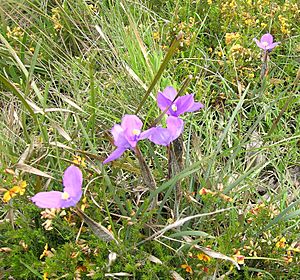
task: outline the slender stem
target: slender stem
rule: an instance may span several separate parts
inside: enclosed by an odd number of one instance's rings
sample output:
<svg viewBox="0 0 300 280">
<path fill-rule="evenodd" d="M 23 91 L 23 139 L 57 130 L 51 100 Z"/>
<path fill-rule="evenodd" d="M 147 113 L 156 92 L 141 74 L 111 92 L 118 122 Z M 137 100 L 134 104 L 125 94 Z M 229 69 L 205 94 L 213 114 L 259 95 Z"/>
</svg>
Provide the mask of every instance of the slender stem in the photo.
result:
<svg viewBox="0 0 300 280">
<path fill-rule="evenodd" d="M 262 80 L 268 73 L 268 51 L 264 51 L 262 59 L 261 77 Z"/>
<path fill-rule="evenodd" d="M 142 177 L 145 184 L 150 190 L 151 191 L 155 191 L 156 189 L 156 183 L 153 175 L 150 169 L 140 151 L 138 147 L 136 145 L 135 150 L 135 152 L 139 162 L 141 170 Z M 156 208 L 158 200 L 158 195 L 156 195 L 151 202 L 150 208 L 151 210 L 155 208 Z"/>
</svg>

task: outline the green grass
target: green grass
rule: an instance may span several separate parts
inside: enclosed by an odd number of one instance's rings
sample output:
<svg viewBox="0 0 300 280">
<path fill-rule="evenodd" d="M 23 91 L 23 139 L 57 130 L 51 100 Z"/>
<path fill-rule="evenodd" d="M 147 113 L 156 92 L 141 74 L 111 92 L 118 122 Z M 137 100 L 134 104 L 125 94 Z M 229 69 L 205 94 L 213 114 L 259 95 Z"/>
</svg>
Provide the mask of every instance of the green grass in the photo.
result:
<svg viewBox="0 0 300 280">
<path fill-rule="evenodd" d="M 0 116 L 0 190 L 3 194 L 24 179 L 27 183 L 26 193 L 1 204 L 0 243 L 1 279 L 103 279 L 114 276 L 120 279 L 174 279 L 174 270 L 184 279 L 296 279 L 300 276 L 299 235 L 300 133 L 299 94 L 299 5 L 296 0 L 271 2 L 262 0 L 254 1 L 161 1 L 56 1 L 0 0 L 0 102 L 2 109 Z M 146 141 L 140 142 L 140 149 L 157 183 L 157 189 L 149 191 L 141 176 L 145 169 L 141 169 L 133 153 L 128 151 L 118 160 L 102 167 L 101 163 L 113 149 L 109 131 L 114 124 L 119 122 L 124 114 L 138 114 L 147 129 L 160 114 L 155 98 L 158 91 L 171 84 L 179 91 L 190 74 L 192 78 L 184 92 L 195 93 L 195 99 L 204 103 L 206 108 L 195 113 L 184 115 L 185 127 L 183 135 L 183 167 L 177 170 L 176 161 L 172 161 L 173 175 L 168 179 L 168 154 L 164 147 L 155 146 Z M 119 243 L 106 242 L 98 238 L 90 226 L 68 208 L 52 217 L 51 230 L 46 230 L 41 211 L 28 199 L 40 190 L 61 190 L 61 179 L 63 172 L 73 161 L 75 154 L 86 158 L 86 167 L 82 167 L 84 179 L 85 214 L 111 231 Z M 270 53 L 269 71 L 264 80 L 260 79 L 260 51 L 252 39 L 269 31 L 281 44 Z M 225 256 L 232 257 L 238 253 L 246 258 L 239 271 Z M 207 263 L 197 257 L 203 247 L 212 249 L 211 260 Z M 179 46 L 170 51 L 169 46 L 180 32 L 184 32 Z M 178 225 L 177 221 L 194 215 L 201 215 Z M 157 195 L 159 203 L 154 209 L 148 207 Z M 116 260 L 109 262 L 110 252 L 118 253 Z M 202 195 L 198 192 L 203 188 L 208 189 L 212 194 Z M 228 33 L 238 33 L 238 38 L 229 40 Z M 183 263 L 189 265 L 193 274 L 182 268 Z M 47 243 L 49 252 L 40 258 Z M 283 236 L 286 240 L 281 247 L 278 243 Z M 177 194 L 181 189 L 181 200 Z M 163 234 L 155 236 L 161 229 Z"/>
</svg>

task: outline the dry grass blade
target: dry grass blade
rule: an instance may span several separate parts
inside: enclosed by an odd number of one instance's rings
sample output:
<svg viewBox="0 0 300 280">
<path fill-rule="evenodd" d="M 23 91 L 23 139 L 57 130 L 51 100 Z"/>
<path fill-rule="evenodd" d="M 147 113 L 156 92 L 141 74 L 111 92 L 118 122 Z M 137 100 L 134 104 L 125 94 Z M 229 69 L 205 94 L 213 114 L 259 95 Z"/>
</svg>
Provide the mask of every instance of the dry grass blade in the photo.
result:
<svg viewBox="0 0 300 280">
<path fill-rule="evenodd" d="M 53 177 L 46 173 L 29 165 L 22 163 L 17 163 L 15 167 L 18 169 L 28 173 L 34 174 L 39 176 L 49 178 L 54 179 Z"/>
<path fill-rule="evenodd" d="M 175 222 L 165 227 L 151 236 L 147 238 L 143 241 L 138 244 L 141 244 L 152 239 L 157 238 L 161 236 L 166 232 L 172 229 L 180 227 L 187 222 L 193 219 L 203 217 L 212 215 L 230 210 L 231 208 L 227 208 L 223 209 L 208 213 L 194 215 L 192 216 L 186 217 Z"/>
<path fill-rule="evenodd" d="M 238 270 L 240 270 L 240 266 L 239 265 L 234 259 L 223 254 L 212 250 L 208 248 L 203 247 L 198 245 L 194 245 L 195 248 L 200 250 L 207 255 L 213 258 L 226 260 L 231 262 L 236 266 Z"/>
<path fill-rule="evenodd" d="M 156 257 L 152 255 L 149 255 L 148 258 L 148 260 L 154 263 L 159 264 L 163 264 L 161 260 Z"/>
<path fill-rule="evenodd" d="M 57 124 L 52 122 L 52 124 L 51 124 L 58 132 L 58 133 L 68 141 L 70 142 L 72 140 L 68 133 L 60 126 Z"/>
<path fill-rule="evenodd" d="M 231 262 L 236 266 L 238 270 L 240 270 L 240 266 L 239 265 L 234 259 L 223 254 L 212 250 L 209 248 L 208 248 L 201 246 L 197 245 L 193 245 L 193 247 L 201 251 L 207 255 L 213 258 L 226 260 Z M 186 236 L 184 236 L 184 238 L 188 243 L 192 243 L 193 241 L 192 239 Z"/>
<path fill-rule="evenodd" d="M 24 162 L 28 159 L 30 155 L 33 151 L 33 145 L 28 145 L 20 157 L 19 162 L 18 160 L 18 164 L 24 164 Z"/>
<path fill-rule="evenodd" d="M 173 280 L 183 280 L 185 279 L 181 277 L 178 273 L 174 271 L 170 271 L 171 275 Z"/>
<path fill-rule="evenodd" d="M 78 208 L 76 208 L 76 212 L 84 221 L 90 228 L 98 238 L 102 240 L 107 242 L 114 241 L 118 244 L 118 242 L 114 237 L 110 231 L 100 224 L 96 222 L 88 216 L 82 211 Z"/>
<path fill-rule="evenodd" d="M 75 108 L 82 112 L 84 112 L 84 110 L 80 107 L 73 101 L 66 97 L 62 95 L 60 95 L 60 97 L 62 100 L 70 105 Z"/>
<path fill-rule="evenodd" d="M 56 141 L 57 142 L 52 142 L 48 143 L 52 146 L 55 146 L 63 149 L 74 150 L 74 149 L 68 146 Z"/>
<path fill-rule="evenodd" d="M 107 273 L 106 272 L 105 277 L 110 277 L 118 279 L 116 278 L 118 277 L 129 277 L 134 275 L 127 273 L 123 272 L 119 272 L 117 273 Z"/>
</svg>

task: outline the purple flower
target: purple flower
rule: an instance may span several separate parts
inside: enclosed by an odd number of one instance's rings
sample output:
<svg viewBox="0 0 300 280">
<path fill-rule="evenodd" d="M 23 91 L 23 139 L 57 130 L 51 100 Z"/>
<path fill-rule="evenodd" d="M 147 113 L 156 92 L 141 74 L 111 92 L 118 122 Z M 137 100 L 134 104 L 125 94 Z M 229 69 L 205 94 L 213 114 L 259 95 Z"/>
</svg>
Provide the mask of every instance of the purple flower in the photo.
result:
<svg viewBox="0 0 300 280">
<path fill-rule="evenodd" d="M 177 94 L 177 91 L 171 86 L 167 86 L 163 92 L 159 92 L 157 96 L 157 100 L 158 106 L 162 111 L 164 111 L 168 108 L 169 108 L 166 113 L 169 115 L 176 117 L 186 112 L 193 112 L 198 110 L 204 107 L 202 103 L 194 101 L 194 95 L 192 94 L 187 94 L 187 95 L 176 98 Z"/>
<path fill-rule="evenodd" d="M 182 132 L 184 127 L 184 122 L 180 118 L 172 116 L 169 116 L 166 121 L 167 125 L 167 128 L 159 127 L 151 128 L 149 134 L 148 139 L 154 143 L 160 145 L 166 146 L 179 137 L 179 136 Z"/>
<path fill-rule="evenodd" d="M 254 39 L 254 40 L 259 48 L 263 49 L 265 51 L 270 51 L 275 47 L 281 43 L 279 42 L 274 42 L 273 44 L 273 36 L 271 34 L 267 33 L 268 34 L 264 34 L 261 38 L 260 41 L 255 38 Z"/>
<path fill-rule="evenodd" d="M 141 131 L 143 124 L 141 120 L 135 115 L 125 115 L 122 119 L 121 125 L 118 124 L 114 125 L 111 131 L 114 139 L 114 143 L 118 148 L 110 154 L 108 158 L 103 161 L 103 165 L 118 158 L 128 149 L 132 149 L 136 147 L 138 141 L 148 138 L 150 130 L 142 132 Z"/>
<path fill-rule="evenodd" d="M 40 192 L 35 195 L 31 199 L 38 207 L 43 208 L 64 208 L 68 207 L 75 206 L 80 199 L 82 195 L 82 183 L 83 179 L 81 170 L 77 167 L 71 164 L 65 171 L 63 177 L 63 185 L 64 187 L 63 192 L 58 191 Z"/>
</svg>

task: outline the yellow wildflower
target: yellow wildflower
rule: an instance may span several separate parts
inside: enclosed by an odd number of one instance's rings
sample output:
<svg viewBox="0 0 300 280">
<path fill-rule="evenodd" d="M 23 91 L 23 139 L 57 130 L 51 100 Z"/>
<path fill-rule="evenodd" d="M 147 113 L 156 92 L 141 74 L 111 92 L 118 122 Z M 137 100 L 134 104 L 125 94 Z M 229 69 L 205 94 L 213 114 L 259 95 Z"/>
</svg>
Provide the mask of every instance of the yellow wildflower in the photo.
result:
<svg viewBox="0 0 300 280">
<path fill-rule="evenodd" d="M 153 33 L 152 36 L 153 34 L 153 38 L 156 42 L 157 41 L 160 39 L 160 34 L 157 30 L 157 32 L 153 32 Z"/>
<path fill-rule="evenodd" d="M 225 41 L 226 45 L 228 45 L 233 41 L 235 41 L 240 38 L 240 34 L 235 32 L 231 33 L 226 33 L 225 36 Z"/>
<path fill-rule="evenodd" d="M 18 187 L 18 193 L 21 195 L 23 195 L 25 192 L 27 184 L 26 181 L 21 181 L 17 187 Z"/>
<path fill-rule="evenodd" d="M 201 253 L 197 255 L 197 257 L 200 261 L 201 260 L 205 262 L 209 262 L 211 259 L 209 256 L 203 253 Z"/>
<path fill-rule="evenodd" d="M 232 198 L 222 193 L 221 194 L 220 192 L 219 197 L 228 202 L 232 202 L 234 200 Z"/>
<path fill-rule="evenodd" d="M 40 255 L 40 259 L 42 259 L 44 257 L 52 257 L 54 254 L 49 250 L 48 249 L 48 243 L 45 244 L 47 245 L 45 245 L 43 253 Z"/>
<path fill-rule="evenodd" d="M 293 257 L 291 251 L 287 251 L 287 254 L 284 258 L 284 259 L 287 265 L 288 264 L 290 263 L 293 262 Z"/>
<path fill-rule="evenodd" d="M 190 268 L 192 267 L 187 264 L 183 264 L 182 263 L 181 268 L 185 269 L 186 272 L 192 274 L 193 272 L 192 268 Z"/>
<path fill-rule="evenodd" d="M 88 205 L 87 202 L 87 198 L 85 197 L 81 200 L 82 202 L 81 209 L 83 212 Z"/>
<path fill-rule="evenodd" d="M 212 4 L 212 0 L 207 0 L 207 4 L 210 5 Z"/>
<path fill-rule="evenodd" d="M 209 194 L 214 195 L 217 193 L 215 192 L 214 192 L 205 188 L 202 188 L 199 192 L 200 195 L 205 195 Z"/>
<path fill-rule="evenodd" d="M 241 264 L 245 264 L 244 263 L 245 256 L 241 255 L 240 251 L 238 249 L 233 256 L 234 259 L 237 263 L 243 265 Z"/>
<path fill-rule="evenodd" d="M 71 161 L 77 165 L 81 166 L 85 168 L 86 166 L 85 159 L 86 158 L 82 157 L 75 155 L 73 161 Z"/>
<path fill-rule="evenodd" d="M 276 248 L 285 248 L 286 246 L 286 239 L 287 238 L 283 237 L 275 244 Z"/>
<path fill-rule="evenodd" d="M 3 201 L 6 203 L 12 199 L 12 198 L 18 194 L 23 195 L 25 192 L 27 184 L 26 181 L 21 181 L 19 184 L 11 188 L 10 190 L 6 191 L 3 197 Z"/>
<path fill-rule="evenodd" d="M 5 193 L 3 197 L 3 201 L 6 203 L 11 200 L 15 195 L 16 197 L 16 193 L 11 189 L 6 192 Z"/>
<path fill-rule="evenodd" d="M 232 53 L 237 53 L 235 52 L 240 53 L 241 53 L 245 50 L 244 49 L 240 44 L 236 44 L 232 46 L 230 50 Z"/>
</svg>

